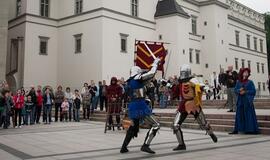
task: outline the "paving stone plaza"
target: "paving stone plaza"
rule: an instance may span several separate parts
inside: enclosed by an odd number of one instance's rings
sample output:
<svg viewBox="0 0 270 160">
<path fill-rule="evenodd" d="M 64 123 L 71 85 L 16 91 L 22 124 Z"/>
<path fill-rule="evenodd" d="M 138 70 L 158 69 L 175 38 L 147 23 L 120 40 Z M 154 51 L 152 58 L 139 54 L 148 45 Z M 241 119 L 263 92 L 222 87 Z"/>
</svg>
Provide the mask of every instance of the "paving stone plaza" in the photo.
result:
<svg viewBox="0 0 270 160">
<path fill-rule="evenodd" d="M 25 126 L 21 129 L 0 130 L 0 160 L 17 160 L 21 159 L 42 160 L 83 160 L 94 159 L 98 160 L 115 159 L 125 159 L 129 160 L 146 159 L 164 159 L 177 160 L 181 159 L 186 160 L 225 160 L 229 159 L 240 160 L 269 160 L 270 154 L 269 150 L 270 146 L 270 136 L 262 135 L 228 135 L 227 133 L 217 132 L 219 142 L 214 144 L 204 131 L 183 129 L 187 147 L 186 151 L 175 152 L 171 149 L 177 145 L 177 141 L 170 128 L 163 127 L 153 142 L 152 149 L 158 152 L 154 155 L 147 154 L 140 151 L 140 147 L 143 142 L 147 130 L 140 130 L 139 137 L 132 141 L 129 148 L 130 152 L 126 154 L 120 154 L 119 151 L 126 131 L 111 131 L 104 135 L 104 123 L 100 122 L 95 122 L 83 121 L 79 123 L 68 123 L 60 122 L 49 125 L 45 125 Z"/>
</svg>

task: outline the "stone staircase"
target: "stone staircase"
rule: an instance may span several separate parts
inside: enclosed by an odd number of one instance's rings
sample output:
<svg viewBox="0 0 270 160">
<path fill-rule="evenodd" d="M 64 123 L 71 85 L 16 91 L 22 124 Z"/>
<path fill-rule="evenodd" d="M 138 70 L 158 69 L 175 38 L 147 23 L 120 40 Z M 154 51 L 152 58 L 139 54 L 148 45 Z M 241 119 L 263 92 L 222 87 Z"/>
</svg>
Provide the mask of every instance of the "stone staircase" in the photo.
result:
<svg viewBox="0 0 270 160">
<path fill-rule="evenodd" d="M 212 127 L 214 131 L 230 132 L 233 130 L 235 117 L 234 113 L 227 113 L 225 110 L 224 113 L 209 113 L 205 112 L 208 122 L 210 122 Z M 270 101 L 268 100 L 257 100 L 255 103 L 256 109 L 260 109 L 260 111 L 264 113 L 263 114 L 257 115 L 257 117 L 261 133 L 266 135 L 270 135 L 270 115 L 268 114 L 270 110 Z M 155 113 L 156 117 L 159 121 L 162 127 L 172 127 L 172 124 L 174 120 L 175 114 L 176 113 L 171 112 L 169 113 L 165 111 L 167 110 L 159 110 L 159 112 Z M 196 129 L 200 129 L 199 125 L 198 125 L 193 116 L 189 115 L 183 124 L 183 128 Z M 220 111 L 216 108 L 218 108 L 226 102 L 224 101 L 206 101 L 205 100 L 204 105 L 205 110 L 210 110 L 217 109 L 217 111 Z M 106 112 L 96 111 L 95 112 L 93 116 L 92 114 L 91 120 L 105 122 L 106 116 Z M 268 111 L 265 114 L 264 111 Z M 172 107 L 170 108 L 174 108 L 176 107 Z"/>
</svg>

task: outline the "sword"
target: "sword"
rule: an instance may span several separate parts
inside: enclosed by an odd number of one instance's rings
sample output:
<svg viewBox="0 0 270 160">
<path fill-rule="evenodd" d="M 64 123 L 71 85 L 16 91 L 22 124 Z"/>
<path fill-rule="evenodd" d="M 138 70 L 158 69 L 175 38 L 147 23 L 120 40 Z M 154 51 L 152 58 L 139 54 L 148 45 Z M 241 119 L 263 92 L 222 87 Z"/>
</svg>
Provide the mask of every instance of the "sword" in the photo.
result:
<svg viewBox="0 0 270 160">
<path fill-rule="evenodd" d="M 153 53 L 146 43 L 144 42 L 142 42 L 145 46 L 151 55 L 154 59 L 158 59 L 157 58 Z"/>
</svg>

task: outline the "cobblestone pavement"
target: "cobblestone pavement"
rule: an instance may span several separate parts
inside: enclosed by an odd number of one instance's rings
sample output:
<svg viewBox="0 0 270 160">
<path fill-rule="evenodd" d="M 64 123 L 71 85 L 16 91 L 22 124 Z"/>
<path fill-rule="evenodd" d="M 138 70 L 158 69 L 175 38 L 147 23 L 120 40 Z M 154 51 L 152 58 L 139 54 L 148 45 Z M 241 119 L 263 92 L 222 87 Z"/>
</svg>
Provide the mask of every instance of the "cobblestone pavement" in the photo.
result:
<svg viewBox="0 0 270 160">
<path fill-rule="evenodd" d="M 172 160 L 176 159 L 193 160 L 225 160 L 229 159 L 240 160 L 269 160 L 270 154 L 270 136 L 256 135 L 238 135 L 232 136 L 225 133 L 217 133 L 220 142 L 214 144 L 208 136 L 202 131 L 184 129 L 184 136 L 188 150 L 175 152 L 171 149 L 177 145 L 176 139 L 170 128 L 162 128 L 154 141 L 151 148 L 158 154 L 151 155 L 141 152 L 140 147 L 143 142 L 147 130 L 141 130 L 138 138 L 132 141 L 129 148 L 130 152 L 126 154 L 120 154 L 119 151 L 126 131 L 110 131 L 106 134 L 103 133 L 104 129 L 104 123 L 92 122 L 64 123 L 60 122 L 49 125 L 45 125 L 25 126 L 21 129 L 0 130 L 0 160 L 15 160 L 20 159 L 43 160 L 87 160 L 91 159 L 102 160 L 125 159 L 129 160 L 146 159 L 168 159 Z"/>
</svg>

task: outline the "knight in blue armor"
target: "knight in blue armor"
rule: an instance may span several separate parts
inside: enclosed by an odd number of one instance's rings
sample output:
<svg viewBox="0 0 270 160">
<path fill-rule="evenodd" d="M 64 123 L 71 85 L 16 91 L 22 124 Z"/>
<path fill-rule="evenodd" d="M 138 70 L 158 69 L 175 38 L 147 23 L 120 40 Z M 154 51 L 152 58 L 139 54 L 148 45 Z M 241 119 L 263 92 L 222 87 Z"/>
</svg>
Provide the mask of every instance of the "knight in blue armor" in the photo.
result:
<svg viewBox="0 0 270 160">
<path fill-rule="evenodd" d="M 150 82 L 155 75 L 157 70 L 160 59 L 156 58 L 153 63 L 152 66 L 151 70 L 145 73 L 142 73 L 142 71 L 140 67 L 136 66 L 132 67 L 131 70 L 131 75 L 129 79 L 130 80 L 127 80 L 129 96 L 130 98 L 130 102 L 128 105 L 128 115 L 132 123 L 128 130 L 127 131 L 122 147 L 120 151 L 121 153 L 125 153 L 129 151 L 127 147 L 130 142 L 132 138 L 137 137 L 139 130 L 140 119 L 141 120 L 145 120 L 143 121 L 151 126 L 151 127 L 146 136 L 145 139 L 144 143 L 141 148 L 141 151 L 153 154 L 155 153 L 150 147 L 150 145 L 153 139 L 160 128 L 160 124 L 157 121 L 152 115 L 152 111 L 146 101 L 146 94 L 145 85 Z"/>
</svg>

